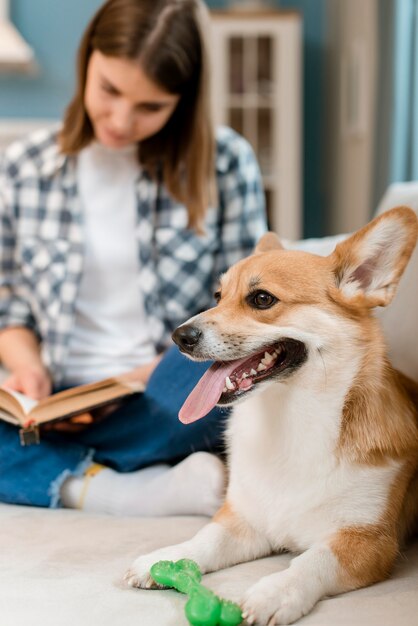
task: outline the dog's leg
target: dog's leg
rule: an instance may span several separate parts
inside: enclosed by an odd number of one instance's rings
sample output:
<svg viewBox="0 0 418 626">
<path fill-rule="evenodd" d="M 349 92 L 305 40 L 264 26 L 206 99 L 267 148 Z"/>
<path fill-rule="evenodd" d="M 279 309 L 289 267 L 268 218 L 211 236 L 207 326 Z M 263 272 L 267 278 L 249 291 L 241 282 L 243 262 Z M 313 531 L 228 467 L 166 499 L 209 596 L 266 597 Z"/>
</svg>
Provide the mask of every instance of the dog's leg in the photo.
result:
<svg viewBox="0 0 418 626">
<path fill-rule="evenodd" d="M 329 542 L 315 545 L 291 561 L 290 567 L 281 572 L 264 577 L 248 590 L 242 603 L 243 614 L 249 624 L 256 624 L 260 626 L 273 626 L 290 624 L 309 612 L 320 599 L 328 595 L 333 595 L 365 586 L 387 578 L 396 555 L 397 549 L 396 540 L 383 534 L 380 537 L 368 528 L 343 529 L 333 536 Z"/>
<path fill-rule="evenodd" d="M 227 502 L 214 517 L 212 522 L 205 526 L 190 540 L 183 543 L 161 549 L 140 557 L 134 561 L 132 566 L 125 576 L 125 580 L 133 587 L 150 588 L 156 586 L 150 576 L 150 567 L 159 560 L 177 560 L 185 558 L 195 560 L 203 573 L 220 569 L 242 562 L 259 558 L 270 553 L 271 548 L 267 540 L 233 512 Z"/>
</svg>

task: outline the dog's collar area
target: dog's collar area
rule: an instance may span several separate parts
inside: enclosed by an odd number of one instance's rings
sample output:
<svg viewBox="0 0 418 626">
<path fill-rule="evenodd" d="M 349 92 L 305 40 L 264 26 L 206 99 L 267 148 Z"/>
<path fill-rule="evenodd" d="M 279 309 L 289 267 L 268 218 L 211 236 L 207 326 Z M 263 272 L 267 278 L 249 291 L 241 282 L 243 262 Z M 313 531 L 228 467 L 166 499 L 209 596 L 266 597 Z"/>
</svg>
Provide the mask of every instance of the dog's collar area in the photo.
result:
<svg viewBox="0 0 418 626">
<path fill-rule="evenodd" d="M 229 404 L 240 397 L 251 389 L 256 384 L 264 381 L 270 378 L 282 376 L 289 374 L 302 365 L 307 356 L 306 346 L 301 342 L 290 338 L 286 338 L 275 344 L 263 347 L 263 349 L 250 357 L 244 362 L 241 361 L 239 367 L 225 378 L 225 385 L 218 404 Z"/>
</svg>

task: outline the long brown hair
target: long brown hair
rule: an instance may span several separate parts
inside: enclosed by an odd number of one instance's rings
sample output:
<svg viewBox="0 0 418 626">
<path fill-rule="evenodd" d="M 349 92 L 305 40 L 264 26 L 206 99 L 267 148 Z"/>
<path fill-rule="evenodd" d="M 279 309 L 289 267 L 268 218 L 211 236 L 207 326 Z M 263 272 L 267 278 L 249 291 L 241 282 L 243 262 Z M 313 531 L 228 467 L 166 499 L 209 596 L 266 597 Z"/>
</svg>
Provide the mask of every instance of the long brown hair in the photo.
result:
<svg viewBox="0 0 418 626">
<path fill-rule="evenodd" d="M 181 98 L 169 121 L 157 134 L 139 143 L 140 163 L 154 178 L 161 167 L 163 180 L 170 194 L 188 208 L 189 226 L 201 229 L 207 206 L 213 201 L 216 187 L 214 160 L 214 133 L 210 110 L 209 67 L 208 54 L 204 35 L 208 24 L 207 11 L 202 0 L 107 0 L 90 22 L 81 41 L 78 56 L 78 77 L 76 93 L 65 114 L 60 139 L 60 147 L 64 154 L 76 154 L 94 139 L 94 131 L 84 105 L 84 96 L 88 64 L 93 51 L 98 50 L 104 55 L 138 61 L 148 77 L 170 93 L 180 94 Z"/>
</svg>

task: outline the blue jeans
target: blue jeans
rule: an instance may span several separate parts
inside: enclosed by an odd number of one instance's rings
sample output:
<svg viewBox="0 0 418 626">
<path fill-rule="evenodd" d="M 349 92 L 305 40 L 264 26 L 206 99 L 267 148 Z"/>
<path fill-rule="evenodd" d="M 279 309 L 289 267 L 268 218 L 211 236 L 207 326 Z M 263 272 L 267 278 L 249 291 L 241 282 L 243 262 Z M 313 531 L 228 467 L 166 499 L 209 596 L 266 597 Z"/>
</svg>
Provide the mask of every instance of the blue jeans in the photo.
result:
<svg viewBox="0 0 418 626">
<path fill-rule="evenodd" d="M 183 425 L 178 419 L 178 412 L 188 394 L 208 367 L 208 363 L 194 363 L 184 357 L 174 346 L 165 355 L 151 376 L 145 393 L 130 397 L 108 417 L 88 427 L 79 434 L 66 434 L 55 432 L 41 432 L 41 444 L 21 447 L 17 428 L 0 420 L 0 502 L 29 505 L 55 507 L 60 505 L 59 492 L 63 482 L 69 475 L 81 475 L 92 461 L 111 467 L 120 472 L 129 472 L 157 463 L 175 463 L 195 451 L 204 451 L 218 452 L 222 451 L 226 412 L 216 408 L 204 418 L 189 425 Z"/>
</svg>

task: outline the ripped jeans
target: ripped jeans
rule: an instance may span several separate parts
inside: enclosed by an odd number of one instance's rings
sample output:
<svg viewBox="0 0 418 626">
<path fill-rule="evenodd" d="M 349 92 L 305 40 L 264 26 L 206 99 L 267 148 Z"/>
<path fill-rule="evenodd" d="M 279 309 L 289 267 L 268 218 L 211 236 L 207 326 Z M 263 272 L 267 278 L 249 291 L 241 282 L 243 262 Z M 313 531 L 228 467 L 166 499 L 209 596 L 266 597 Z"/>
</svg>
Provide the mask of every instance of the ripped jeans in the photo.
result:
<svg viewBox="0 0 418 626">
<path fill-rule="evenodd" d="M 60 507 L 60 489 L 63 482 L 69 475 L 81 475 L 91 462 L 96 462 L 112 468 L 119 472 L 129 472 L 158 463 L 174 463 L 196 451 L 222 452 L 223 446 L 223 436 L 227 411 L 215 408 L 205 418 L 185 426 L 178 420 L 178 413 L 186 397 L 208 367 L 208 363 L 194 363 L 183 356 L 174 346 L 164 356 L 151 376 L 145 392 L 131 397 L 105 419 L 89 426 L 79 433 L 42 432 L 39 445 L 20 446 L 18 429 L 0 419 L 0 502 L 47 507 Z"/>
</svg>

